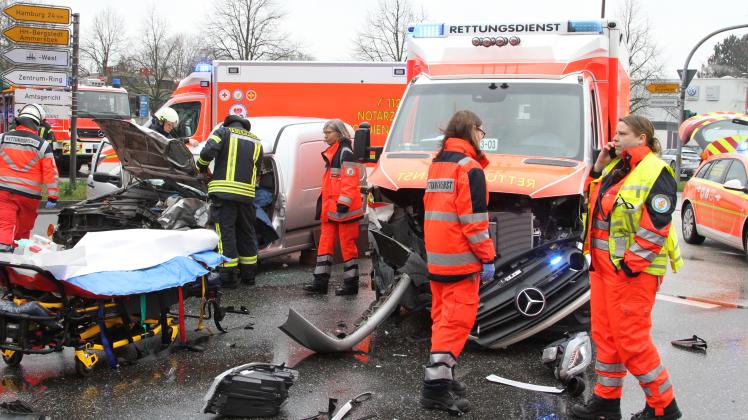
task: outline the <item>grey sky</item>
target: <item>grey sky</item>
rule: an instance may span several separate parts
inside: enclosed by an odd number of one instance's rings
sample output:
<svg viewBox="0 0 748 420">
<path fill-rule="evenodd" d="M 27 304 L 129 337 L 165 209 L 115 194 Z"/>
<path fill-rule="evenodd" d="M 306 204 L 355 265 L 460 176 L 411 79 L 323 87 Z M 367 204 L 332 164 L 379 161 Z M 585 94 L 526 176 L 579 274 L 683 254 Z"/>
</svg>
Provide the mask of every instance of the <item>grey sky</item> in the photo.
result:
<svg viewBox="0 0 748 420">
<path fill-rule="evenodd" d="M 691 0 L 639 0 L 643 13 L 649 19 L 654 37 L 660 48 L 666 77 L 677 78 L 676 68 L 681 68 L 689 51 L 701 37 L 716 29 L 727 26 L 748 23 L 748 3 L 744 0 L 714 0 L 710 2 Z M 299 40 L 317 60 L 351 60 L 352 41 L 358 29 L 362 27 L 368 14 L 373 12 L 377 5 L 377 0 L 276 0 L 287 13 L 287 30 L 295 40 Z M 412 0 L 415 5 L 422 6 L 430 21 L 471 22 L 484 22 L 489 18 L 497 22 L 580 19 L 600 17 L 601 0 Z M 205 16 L 212 7 L 214 0 L 163 0 L 156 2 L 149 0 L 68 0 L 43 2 L 69 6 L 80 15 L 84 32 L 98 11 L 110 5 L 125 18 L 122 27 L 136 41 L 143 16 L 153 4 L 169 22 L 173 32 L 197 32 L 205 23 Z M 713 50 L 713 45 L 727 34 L 717 36 L 700 48 L 691 63 L 691 68 L 699 68 Z M 623 0 L 607 0 L 607 17 L 614 17 Z M 743 30 L 732 32 L 741 35 L 748 32 Z"/>
</svg>

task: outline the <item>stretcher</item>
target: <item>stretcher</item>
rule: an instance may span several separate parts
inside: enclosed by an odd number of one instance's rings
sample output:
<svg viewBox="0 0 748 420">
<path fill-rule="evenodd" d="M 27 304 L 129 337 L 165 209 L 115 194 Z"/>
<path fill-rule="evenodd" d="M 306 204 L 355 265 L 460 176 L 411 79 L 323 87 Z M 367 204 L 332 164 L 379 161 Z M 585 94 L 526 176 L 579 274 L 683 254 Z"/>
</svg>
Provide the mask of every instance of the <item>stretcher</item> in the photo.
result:
<svg viewBox="0 0 748 420">
<path fill-rule="evenodd" d="M 62 351 L 67 347 L 73 348 L 77 374 L 88 376 L 100 360 L 99 352 L 104 352 L 111 368 L 118 366 L 115 350 L 160 335 L 160 348 L 167 347 L 178 339 L 181 345 L 187 345 L 184 299 L 197 298 L 201 300 L 198 330 L 203 328 L 203 321 L 212 318 L 221 332 L 220 322 L 226 311 L 220 307 L 220 283 L 213 271 L 225 258 L 211 250 L 186 256 L 178 256 L 155 266 L 138 270 L 95 272 L 62 280 L 38 265 L 20 263 L 16 260 L 0 261 L 0 283 L 4 291 L 0 301 L 0 352 L 5 363 L 11 366 L 20 365 L 24 354 L 48 354 Z M 177 314 L 170 312 L 173 305 L 178 305 Z"/>
</svg>

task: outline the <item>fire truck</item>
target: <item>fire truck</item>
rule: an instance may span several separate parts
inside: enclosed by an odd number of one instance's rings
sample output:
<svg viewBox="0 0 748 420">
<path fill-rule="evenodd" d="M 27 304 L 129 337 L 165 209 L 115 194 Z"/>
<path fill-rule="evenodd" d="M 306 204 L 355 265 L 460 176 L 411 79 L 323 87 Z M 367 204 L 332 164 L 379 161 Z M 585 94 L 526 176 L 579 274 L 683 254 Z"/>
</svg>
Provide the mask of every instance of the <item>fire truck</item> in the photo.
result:
<svg viewBox="0 0 748 420">
<path fill-rule="evenodd" d="M 174 137 L 189 137 L 201 142 L 208 138 L 212 129 L 230 114 L 252 117 L 269 116 L 284 116 L 330 118 L 339 118 L 356 128 L 359 121 L 371 121 L 372 142 L 376 145 L 383 145 L 403 93 L 406 81 L 406 63 L 368 63 L 263 61 L 230 61 L 218 60 L 208 64 L 198 64 L 194 72 L 181 81 L 171 98 L 164 104 L 176 110 L 181 118 Z"/>
<path fill-rule="evenodd" d="M 97 79 L 87 79 L 80 83 L 78 90 L 77 163 L 79 167 L 83 164 L 89 164 L 99 145 L 104 135 L 93 119 L 98 118 L 131 119 L 129 100 L 127 91 L 119 85 L 119 80 L 115 79 L 112 86 L 106 86 L 104 82 Z M 48 111 L 47 119 L 55 136 L 53 150 L 58 167 L 65 174 L 69 165 L 71 120 L 67 117 L 59 117 Z M 21 107 L 16 105 L 15 86 L 3 91 L 2 95 L 2 108 L 3 118 L 2 131 L 7 131 L 12 124 L 13 118 Z"/>
<path fill-rule="evenodd" d="M 588 260 L 581 253 L 586 209 L 584 195 L 585 179 L 602 145 L 612 138 L 618 118 L 628 113 L 630 81 L 619 25 L 611 20 L 489 23 L 422 23 L 409 28 L 407 70 L 408 85 L 383 148 L 372 147 L 365 135 L 357 136 L 354 149 L 362 161 L 378 161 L 368 181 L 375 186 L 376 208 L 390 206 L 380 231 L 412 250 L 409 262 L 399 271 L 407 273 L 411 282 L 410 291 L 400 300 L 405 307 L 417 307 L 429 299 L 425 251 L 423 243 L 424 193 L 429 166 L 444 137 L 440 133 L 456 110 L 469 109 L 481 117 L 486 135 L 480 146 L 491 162 L 485 169 L 489 200 L 490 233 L 498 253 L 495 277 L 480 286 L 481 303 L 471 339 L 482 346 L 500 349 L 554 326 L 562 329 L 588 324 L 589 283 L 587 274 Z M 383 297 L 400 281 L 375 248 L 373 255 L 374 274 L 373 287 Z"/>
</svg>

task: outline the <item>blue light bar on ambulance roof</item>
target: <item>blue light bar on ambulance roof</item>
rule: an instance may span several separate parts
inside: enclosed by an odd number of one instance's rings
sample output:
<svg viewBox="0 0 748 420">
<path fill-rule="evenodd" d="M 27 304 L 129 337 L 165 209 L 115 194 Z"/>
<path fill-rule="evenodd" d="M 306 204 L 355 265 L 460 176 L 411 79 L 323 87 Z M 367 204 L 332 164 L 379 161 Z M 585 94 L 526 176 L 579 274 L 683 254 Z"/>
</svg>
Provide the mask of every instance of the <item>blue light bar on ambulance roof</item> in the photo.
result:
<svg viewBox="0 0 748 420">
<path fill-rule="evenodd" d="M 567 32 L 572 33 L 597 33 L 602 34 L 603 30 L 602 21 L 569 21 L 568 23 Z"/>
<path fill-rule="evenodd" d="M 194 71 L 197 72 L 211 72 L 212 70 L 212 65 L 208 63 L 197 63 L 197 64 Z"/>
<path fill-rule="evenodd" d="M 737 153 L 741 153 L 748 154 L 748 140 L 745 140 L 737 146 L 736 151 Z"/>
<path fill-rule="evenodd" d="M 414 38 L 430 38 L 443 37 L 445 36 L 444 25 L 443 23 L 421 23 L 409 28 L 408 27 L 409 31 Z"/>
</svg>

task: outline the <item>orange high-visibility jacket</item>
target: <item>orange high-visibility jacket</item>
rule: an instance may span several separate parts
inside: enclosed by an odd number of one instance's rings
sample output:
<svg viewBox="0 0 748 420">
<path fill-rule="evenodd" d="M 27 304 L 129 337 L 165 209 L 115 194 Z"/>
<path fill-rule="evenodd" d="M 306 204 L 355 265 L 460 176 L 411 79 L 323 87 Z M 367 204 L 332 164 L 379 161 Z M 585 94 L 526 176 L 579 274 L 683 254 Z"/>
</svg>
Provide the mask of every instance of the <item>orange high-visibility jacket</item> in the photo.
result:
<svg viewBox="0 0 748 420">
<path fill-rule="evenodd" d="M 433 281 L 448 282 L 459 281 L 481 271 L 483 263 L 492 263 L 495 259 L 495 248 L 488 231 L 489 223 L 487 210 L 488 194 L 483 168 L 489 163 L 484 157 L 479 163 L 475 149 L 468 141 L 458 138 L 448 138 L 443 151 L 435 157 L 429 169 L 426 191 L 424 197 L 425 214 L 424 219 L 424 231 L 429 277 Z"/>
<path fill-rule="evenodd" d="M 364 213 L 360 185 L 361 168 L 354 158 L 350 140 L 346 139 L 341 139 L 323 152 L 322 156 L 327 167 L 323 176 L 321 191 L 322 201 L 321 221 L 347 222 L 362 218 Z M 339 203 L 349 207 L 347 212 L 339 213 L 337 207 Z"/>
<path fill-rule="evenodd" d="M 0 135 L 0 189 L 37 199 L 41 199 L 42 187 L 46 183 L 48 199 L 57 200 L 59 196 L 58 179 L 58 174 L 52 151 L 52 146 L 47 142 L 41 139 L 35 131 L 19 124 L 16 129 Z"/>
</svg>

